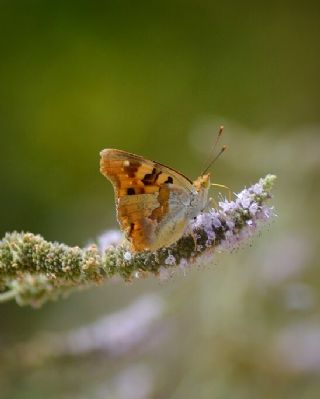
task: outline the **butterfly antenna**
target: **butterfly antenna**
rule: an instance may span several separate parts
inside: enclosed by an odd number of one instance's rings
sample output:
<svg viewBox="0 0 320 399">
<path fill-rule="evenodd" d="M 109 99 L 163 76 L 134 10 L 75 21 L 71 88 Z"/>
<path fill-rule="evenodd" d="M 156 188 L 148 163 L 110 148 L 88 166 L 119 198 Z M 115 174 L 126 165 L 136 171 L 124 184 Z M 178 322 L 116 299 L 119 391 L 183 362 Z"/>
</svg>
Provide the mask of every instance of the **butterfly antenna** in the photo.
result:
<svg viewBox="0 0 320 399">
<path fill-rule="evenodd" d="M 210 158 L 207 160 L 206 165 L 208 161 L 209 163 L 207 167 L 205 169 L 201 175 L 205 174 L 208 170 L 223 152 L 225 151 L 226 147 L 224 145 L 216 157 L 210 162 L 211 155 Z M 214 153 L 214 152 L 219 141 L 222 135 L 224 130 L 224 126 L 222 125 L 221 125 L 218 132 L 217 136 L 210 154 Z"/>
<path fill-rule="evenodd" d="M 221 149 L 220 151 L 216 156 L 209 164 L 205 170 L 203 171 L 201 175 L 204 175 L 210 168 L 220 156 L 227 148 L 227 147 L 225 144 Z"/>
<path fill-rule="evenodd" d="M 214 152 L 221 136 L 222 136 L 224 130 L 224 126 L 222 125 L 221 125 L 218 132 L 214 145 L 212 150 L 212 154 Z"/>
</svg>

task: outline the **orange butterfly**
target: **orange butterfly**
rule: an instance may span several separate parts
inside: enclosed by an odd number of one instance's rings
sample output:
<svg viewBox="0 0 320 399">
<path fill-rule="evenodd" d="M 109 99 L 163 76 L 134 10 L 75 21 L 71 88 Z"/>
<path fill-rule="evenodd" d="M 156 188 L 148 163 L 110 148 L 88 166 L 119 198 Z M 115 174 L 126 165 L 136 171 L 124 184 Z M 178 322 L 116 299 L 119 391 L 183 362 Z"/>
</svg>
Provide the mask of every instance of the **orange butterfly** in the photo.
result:
<svg viewBox="0 0 320 399">
<path fill-rule="evenodd" d="M 100 170 L 103 175 L 110 180 L 114 187 L 118 221 L 134 252 L 138 252 L 147 250 L 154 251 L 162 247 L 166 247 L 177 241 L 184 233 L 189 221 L 201 213 L 208 205 L 208 192 L 210 185 L 210 175 L 205 172 L 193 182 L 179 172 L 167 166 L 128 152 L 115 149 L 103 149 L 101 153 Z M 224 146 L 217 157 L 211 162 L 209 167 L 225 149 Z M 223 131 L 221 127 L 218 138 Z"/>
</svg>

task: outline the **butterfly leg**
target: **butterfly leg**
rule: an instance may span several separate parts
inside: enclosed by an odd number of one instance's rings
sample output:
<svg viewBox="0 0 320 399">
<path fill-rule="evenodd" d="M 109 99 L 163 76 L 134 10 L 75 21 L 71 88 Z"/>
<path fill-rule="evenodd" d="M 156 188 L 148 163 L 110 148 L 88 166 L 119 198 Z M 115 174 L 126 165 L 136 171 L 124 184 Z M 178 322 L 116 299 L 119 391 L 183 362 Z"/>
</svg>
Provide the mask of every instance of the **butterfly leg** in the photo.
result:
<svg viewBox="0 0 320 399">
<path fill-rule="evenodd" d="M 212 186 L 223 188 L 227 190 L 228 190 L 228 198 L 230 202 L 232 199 L 232 192 L 231 188 L 228 187 L 228 186 L 220 184 L 215 183 L 211 183 L 211 187 Z"/>
<path fill-rule="evenodd" d="M 209 208 L 213 208 L 217 209 L 218 208 L 218 204 L 216 200 L 214 199 L 216 198 L 210 197 L 208 201 L 207 208 L 206 206 L 205 210 L 208 211 L 211 209 Z"/>
</svg>

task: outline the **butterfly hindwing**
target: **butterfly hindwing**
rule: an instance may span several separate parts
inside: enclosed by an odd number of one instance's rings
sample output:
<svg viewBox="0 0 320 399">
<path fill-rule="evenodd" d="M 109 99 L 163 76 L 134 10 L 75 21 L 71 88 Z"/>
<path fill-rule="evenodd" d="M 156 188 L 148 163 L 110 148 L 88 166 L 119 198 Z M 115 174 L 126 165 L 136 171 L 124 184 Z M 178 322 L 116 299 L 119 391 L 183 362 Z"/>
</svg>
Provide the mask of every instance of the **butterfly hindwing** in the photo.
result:
<svg viewBox="0 0 320 399">
<path fill-rule="evenodd" d="M 133 250 L 139 251 L 149 249 L 154 249 L 168 243 L 168 239 L 174 243 L 176 237 L 181 235 L 187 223 L 186 214 L 186 206 L 190 197 L 190 193 L 194 192 L 194 187 L 188 179 L 178 172 L 161 164 L 147 160 L 142 157 L 119 150 L 108 149 L 102 151 L 100 167 L 102 174 L 112 182 L 115 191 L 118 220 L 122 229 L 132 245 Z"/>
</svg>

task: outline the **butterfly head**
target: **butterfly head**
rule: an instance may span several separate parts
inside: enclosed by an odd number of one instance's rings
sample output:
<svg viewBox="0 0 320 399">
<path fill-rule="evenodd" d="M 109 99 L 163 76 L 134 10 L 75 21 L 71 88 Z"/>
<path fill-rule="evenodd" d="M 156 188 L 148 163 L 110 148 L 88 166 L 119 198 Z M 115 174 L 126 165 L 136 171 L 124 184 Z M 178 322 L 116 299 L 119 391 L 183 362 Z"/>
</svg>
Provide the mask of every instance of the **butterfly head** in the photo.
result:
<svg viewBox="0 0 320 399">
<path fill-rule="evenodd" d="M 210 185 L 210 174 L 204 174 L 200 176 L 192 183 L 198 192 L 203 191 L 201 190 L 209 189 Z"/>
</svg>

